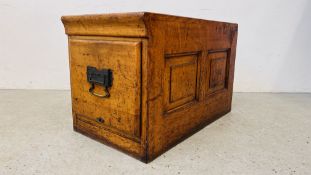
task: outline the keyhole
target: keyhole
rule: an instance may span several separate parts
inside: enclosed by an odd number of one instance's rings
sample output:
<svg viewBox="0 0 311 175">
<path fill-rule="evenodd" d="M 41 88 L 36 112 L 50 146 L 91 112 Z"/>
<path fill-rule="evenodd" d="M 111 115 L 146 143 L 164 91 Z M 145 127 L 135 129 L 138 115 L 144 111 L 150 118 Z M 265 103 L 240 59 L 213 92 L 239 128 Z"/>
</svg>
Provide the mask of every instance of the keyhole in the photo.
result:
<svg viewBox="0 0 311 175">
<path fill-rule="evenodd" d="M 105 120 L 101 117 L 97 117 L 99 118 L 96 118 L 96 121 L 100 123 L 103 123 L 104 121 Z"/>
</svg>

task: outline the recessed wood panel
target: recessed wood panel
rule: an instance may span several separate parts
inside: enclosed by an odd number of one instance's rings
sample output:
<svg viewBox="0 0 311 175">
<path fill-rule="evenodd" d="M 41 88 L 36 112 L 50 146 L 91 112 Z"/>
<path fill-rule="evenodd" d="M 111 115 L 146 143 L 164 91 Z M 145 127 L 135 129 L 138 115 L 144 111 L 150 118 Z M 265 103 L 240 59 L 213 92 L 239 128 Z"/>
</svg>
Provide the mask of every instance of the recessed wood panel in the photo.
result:
<svg viewBox="0 0 311 175">
<path fill-rule="evenodd" d="M 211 93 L 216 91 L 219 90 L 225 89 L 227 84 L 228 72 L 227 70 L 228 66 L 227 65 L 228 63 L 227 54 L 228 56 L 227 51 L 222 51 L 218 52 L 212 52 L 208 54 L 209 70 L 209 81 L 207 82 L 208 84 L 208 93 Z"/>
<path fill-rule="evenodd" d="M 210 81 L 209 88 L 212 89 L 220 89 L 225 87 L 226 68 L 226 59 L 227 58 L 223 57 L 222 58 L 211 60 L 211 64 Z"/>
<path fill-rule="evenodd" d="M 166 111 L 171 110 L 178 107 L 190 102 L 196 99 L 197 89 L 197 82 L 198 60 L 198 53 L 192 53 L 187 55 L 169 55 L 166 57 L 165 78 L 165 89 L 166 87 L 165 94 L 165 107 Z"/>
</svg>

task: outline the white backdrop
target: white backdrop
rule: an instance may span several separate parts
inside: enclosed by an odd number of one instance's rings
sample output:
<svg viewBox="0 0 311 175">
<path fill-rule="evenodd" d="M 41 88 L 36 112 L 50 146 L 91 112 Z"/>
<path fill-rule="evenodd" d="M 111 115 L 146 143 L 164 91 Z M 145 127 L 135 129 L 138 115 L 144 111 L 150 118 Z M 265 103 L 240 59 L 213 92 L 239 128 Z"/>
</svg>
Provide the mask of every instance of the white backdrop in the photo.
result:
<svg viewBox="0 0 311 175">
<path fill-rule="evenodd" d="M 158 0 L 154 1 L 138 0 L 129 1 L 121 0 L 29 0 L 0 0 L 0 89 L 69 89 L 69 80 L 67 40 L 60 18 L 63 15 L 121 12 L 132 11 L 147 11 L 224 21 L 239 23 L 239 32 L 234 89 L 239 92 L 311 92 L 311 1 L 307 0 L 226 0 L 193 0 L 189 1 L 173 0 Z"/>
</svg>

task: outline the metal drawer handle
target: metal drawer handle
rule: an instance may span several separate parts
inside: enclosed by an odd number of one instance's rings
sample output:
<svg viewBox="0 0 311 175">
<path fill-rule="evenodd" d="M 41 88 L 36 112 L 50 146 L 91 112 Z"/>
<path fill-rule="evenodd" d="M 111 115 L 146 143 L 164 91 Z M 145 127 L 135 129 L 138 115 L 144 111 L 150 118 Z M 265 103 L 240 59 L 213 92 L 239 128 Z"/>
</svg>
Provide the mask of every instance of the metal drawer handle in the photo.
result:
<svg viewBox="0 0 311 175">
<path fill-rule="evenodd" d="M 94 83 L 92 83 L 90 89 L 89 87 L 89 91 L 92 95 L 102 98 L 109 98 L 110 97 L 110 93 L 109 92 L 108 87 L 104 87 L 105 93 L 106 94 L 99 94 L 94 92 L 95 87 Z"/>
<path fill-rule="evenodd" d="M 91 85 L 90 89 L 89 87 L 89 92 L 93 95 L 102 98 L 108 98 L 110 97 L 109 88 L 110 87 L 112 86 L 112 70 L 108 69 L 104 69 L 98 70 L 97 68 L 89 66 L 87 66 L 87 80 Z M 94 92 L 95 86 L 95 84 L 100 86 L 104 87 L 105 94 L 99 94 Z"/>
</svg>

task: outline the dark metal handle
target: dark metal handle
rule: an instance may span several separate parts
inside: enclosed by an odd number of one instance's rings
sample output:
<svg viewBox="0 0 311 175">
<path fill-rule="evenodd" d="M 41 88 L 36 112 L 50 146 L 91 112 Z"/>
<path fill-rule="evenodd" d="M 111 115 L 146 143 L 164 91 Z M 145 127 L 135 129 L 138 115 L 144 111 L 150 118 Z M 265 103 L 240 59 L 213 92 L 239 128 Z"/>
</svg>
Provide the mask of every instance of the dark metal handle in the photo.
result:
<svg viewBox="0 0 311 175">
<path fill-rule="evenodd" d="M 94 83 L 92 83 L 90 88 L 89 91 L 92 95 L 102 98 L 109 98 L 110 97 L 110 93 L 109 92 L 108 87 L 104 87 L 105 91 L 105 94 L 99 94 L 94 92 L 95 87 Z"/>
<path fill-rule="evenodd" d="M 90 89 L 89 87 L 89 92 L 93 95 L 102 98 L 106 98 L 110 97 L 109 89 L 112 85 L 113 78 L 112 77 L 112 70 L 108 69 L 104 69 L 98 70 L 97 68 L 89 66 L 87 66 L 87 80 L 91 85 Z M 95 86 L 95 84 L 100 86 L 104 87 L 104 90 L 105 94 L 99 94 L 94 92 Z"/>
</svg>

